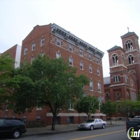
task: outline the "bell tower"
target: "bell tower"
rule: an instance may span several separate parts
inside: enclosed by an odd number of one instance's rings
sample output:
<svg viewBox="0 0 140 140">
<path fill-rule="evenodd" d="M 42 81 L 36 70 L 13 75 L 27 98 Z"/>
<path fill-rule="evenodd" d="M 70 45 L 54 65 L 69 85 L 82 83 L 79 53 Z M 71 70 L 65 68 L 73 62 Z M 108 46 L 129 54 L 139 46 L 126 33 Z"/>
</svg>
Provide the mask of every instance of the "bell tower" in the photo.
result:
<svg viewBox="0 0 140 140">
<path fill-rule="evenodd" d="M 129 31 L 128 29 L 128 33 L 127 33 L 122 36 L 121 35 L 123 50 L 124 48 L 125 55 L 124 57 L 126 66 L 128 71 L 128 73 L 133 73 L 137 79 L 136 81 L 137 81 L 138 86 L 138 90 L 140 90 L 140 53 L 138 40 L 139 38 L 136 34 L 135 32 L 129 32 Z"/>
</svg>

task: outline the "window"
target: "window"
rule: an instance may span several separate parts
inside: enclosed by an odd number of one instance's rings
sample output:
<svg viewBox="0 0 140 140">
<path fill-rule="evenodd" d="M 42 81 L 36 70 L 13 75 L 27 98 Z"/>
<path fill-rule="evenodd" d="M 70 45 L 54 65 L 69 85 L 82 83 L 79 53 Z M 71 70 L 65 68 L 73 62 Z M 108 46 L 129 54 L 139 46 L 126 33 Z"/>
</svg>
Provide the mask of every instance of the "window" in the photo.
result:
<svg viewBox="0 0 140 140">
<path fill-rule="evenodd" d="M 36 116 L 36 120 L 38 121 L 42 118 L 40 116 Z"/>
<path fill-rule="evenodd" d="M 40 55 L 43 56 L 44 56 L 44 53 L 41 49 Z"/>
<path fill-rule="evenodd" d="M 84 65 L 82 61 L 80 63 L 80 69 L 83 70 L 84 69 Z"/>
<path fill-rule="evenodd" d="M 73 66 L 73 58 L 71 57 L 69 57 L 69 65 L 72 66 Z"/>
<path fill-rule="evenodd" d="M 61 46 L 61 39 L 57 38 L 56 42 L 57 46 Z"/>
<path fill-rule="evenodd" d="M 0 126 L 2 126 L 4 124 L 4 120 L 2 119 L 0 119 Z"/>
<path fill-rule="evenodd" d="M 80 56 L 83 56 L 83 51 L 81 49 L 79 53 L 80 53 Z"/>
<path fill-rule="evenodd" d="M 124 64 L 124 55 L 122 55 L 122 64 Z"/>
<path fill-rule="evenodd" d="M 61 54 L 59 50 L 57 53 L 56 51 L 56 58 L 60 58 L 61 56 Z"/>
<path fill-rule="evenodd" d="M 131 99 L 132 101 L 136 101 L 136 94 L 135 93 L 131 93 Z"/>
<path fill-rule="evenodd" d="M 93 89 L 93 82 L 94 81 L 90 80 L 90 86 L 89 84 L 90 88 L 90 91 L 94 90 Z"/>
<path fill-rule="evenodd" d="M 37 110 L 42 110 L 42 106 L 40 102 L 39 104 L 39 101 L 36 102 L 38 103 L 36 109 Z"/>
<path fill-rule="evenodd" d="M 120 76 L 118 75 L 114 76 L 113 77 L 113 81 L 115 82 L 119 82 L 120 80 Z"/>
<path fill-rule="evenodd" d="M 73 51 L 73 47 L 70 43 L 69 46 L 69 51 Z"/>
<path fill-rule="evenodd" d="M 45 44 L 45 39 L 46 38 L 42 37 L 40 42 L 40 46 L 44 46 Z"/>
<path fill-rule="evenodd" d="M 93 59 L 92 58 L 91 54 L 88 55 L 89 60 Z"/>
<path fill-rule="evenodd" d="M 115 53 L 112 57 L 113 65 L 118 65 L 118 58 L 116 54 Z"/>
<path fill-rule="evenodd" d="M 92 73 L 92 66 L 90 64 L 89 68 L 89 72 Z"/>
<path fill-rule="evenodd" d="M 132 78 L 130 81 L 130 85 L 133 86 L 133 83 L 134 85 Z"/>
<path fill-rule="evenodd" d="M 134 59 L 132 55 L 129 55 L 128 58 L 129 64 L 133 64 L 134 63 Z"/>
<path fill-rule="evenodd" d="M 120 94 L 118 92 L 116 95 L 116 100 L 119 101 L 120 99 Z"/>
<path fill-rule="evenodd" d="M 128 78 L 125 74 L 124 79 L 127 84 L 127 80 Z"/>
<path fill-rule="evenodd" d="M 110 97 L 109 93 L 106 93 L 106 101 L 110 99 Z"/>
<path fill-rule="evenodd" d="M 100 76 L 100 69 L 98 67 L 97 71 L 97 75 Z"/>
<path fill-rule="evenodd" d="M 129 93 L 127 91 L 126 95 L 126 99 L 129 100 L 130 98 L 129 97 Z"/>
<path fill-rule="evenodd" d="M 98 84 L 98 91 L 101 92 L 101 85 L 99 81 Z"/>
<path fill-rule="evenodd" d="M 99 63 L 99 59 L 97 57 L 96 59 L 96 63 Z"/>
<path fill-rule="evenodd" d="M 34 41 L 32 44 L 32 51 L 36 50 L 35 49 L 36 43 Z"/>
<path fill-rule="evenodd" d="M 34 56 L 32 54 L 31 59 L 31 65 L 34 59 Z"/>
<path fill-rule="evenodd" d="M 70 99 L 69 101 L 69 109 L 67 110 L 72 110 L 73 112 L 74 108 L 74 105 Z"/>
<path fill-rule="evenodd" d="M 24 55 L 26 55 L 28 50 L 28 48 L 26 46 L 24 49 Z"/>
<path fill-rule="evenodd" d="M 126 51 L 129 51 L 133 50 L 133 46 L 131 41 L 129 40 L 128 41 L 127 40 L 125 44 L 126 48 Z"/>
</svg>

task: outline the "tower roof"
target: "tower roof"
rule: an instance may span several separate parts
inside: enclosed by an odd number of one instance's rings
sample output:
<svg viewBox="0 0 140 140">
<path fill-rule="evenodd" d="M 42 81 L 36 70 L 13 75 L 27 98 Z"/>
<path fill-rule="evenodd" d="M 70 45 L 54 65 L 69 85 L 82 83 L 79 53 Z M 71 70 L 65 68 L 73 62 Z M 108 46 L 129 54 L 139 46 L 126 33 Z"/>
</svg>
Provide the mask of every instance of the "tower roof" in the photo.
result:
<svg viewBox="0 0 140 140">
<path fill-rule="evenodd" d="M 123 38 L 133 35 L 137 37 L 138 38 L 139 38 L 136 34 L 135 32 L 129 32 L 125 34 L 120 37 Z"/>
<path fill-rule="evenodd" d="M 120 46 L 116 46 L 116 45 L 113 47 L 106 51 L 110 52 L 113 51 L 114 51 L 118 49 L 122 49 L 123 50 Z"/>
</svg>

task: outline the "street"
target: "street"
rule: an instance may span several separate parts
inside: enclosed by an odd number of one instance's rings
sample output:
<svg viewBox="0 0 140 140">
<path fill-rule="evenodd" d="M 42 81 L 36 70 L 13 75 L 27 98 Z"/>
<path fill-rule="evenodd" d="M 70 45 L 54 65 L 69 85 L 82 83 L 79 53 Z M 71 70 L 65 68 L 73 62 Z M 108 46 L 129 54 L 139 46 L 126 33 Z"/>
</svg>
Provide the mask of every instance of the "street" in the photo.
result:
<svg viewBox="0 0 140 140">
<path fill-rule="evenodd" d="M 113 126 L 103 129 L 96 129 L 92 131 L 90 130 L 78 130 L 73 132 L 63 133 L 48 135 L 40 135 L 28 136 L 24 136 L 24 135 L 19 139 L 22 140 L 30 140 L 34 139 L 43 140 L 104 140 L 102 139 L 107 140 L 126 140 L 128 139 L 125 132 L 125 125 L 120 125 L 122 126 Z"/>
</svg>

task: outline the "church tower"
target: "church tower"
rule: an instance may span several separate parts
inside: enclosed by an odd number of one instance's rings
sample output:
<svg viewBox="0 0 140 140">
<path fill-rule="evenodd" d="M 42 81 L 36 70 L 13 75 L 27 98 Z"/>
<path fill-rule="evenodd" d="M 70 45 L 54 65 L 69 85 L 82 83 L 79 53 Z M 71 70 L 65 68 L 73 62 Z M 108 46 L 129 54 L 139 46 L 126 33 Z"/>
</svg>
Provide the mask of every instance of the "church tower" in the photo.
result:
<svg viewBox="0 0 140 140">
<path fill-rule="evenodd" d="M 134 75 L 135 75 L 138 87 L 138 92 L 140 89 L 140 53 L 138 40 L 139 38 L 136 34 L 135 32 L 131 32 L 127 31 L 129 32 L 127 33 L 122 36 L 121 37 L 122 41 L 122 45 L 125 52 L 125 60 L 128 73 L 128 74 L 131 73 Z"/>
</svg>

